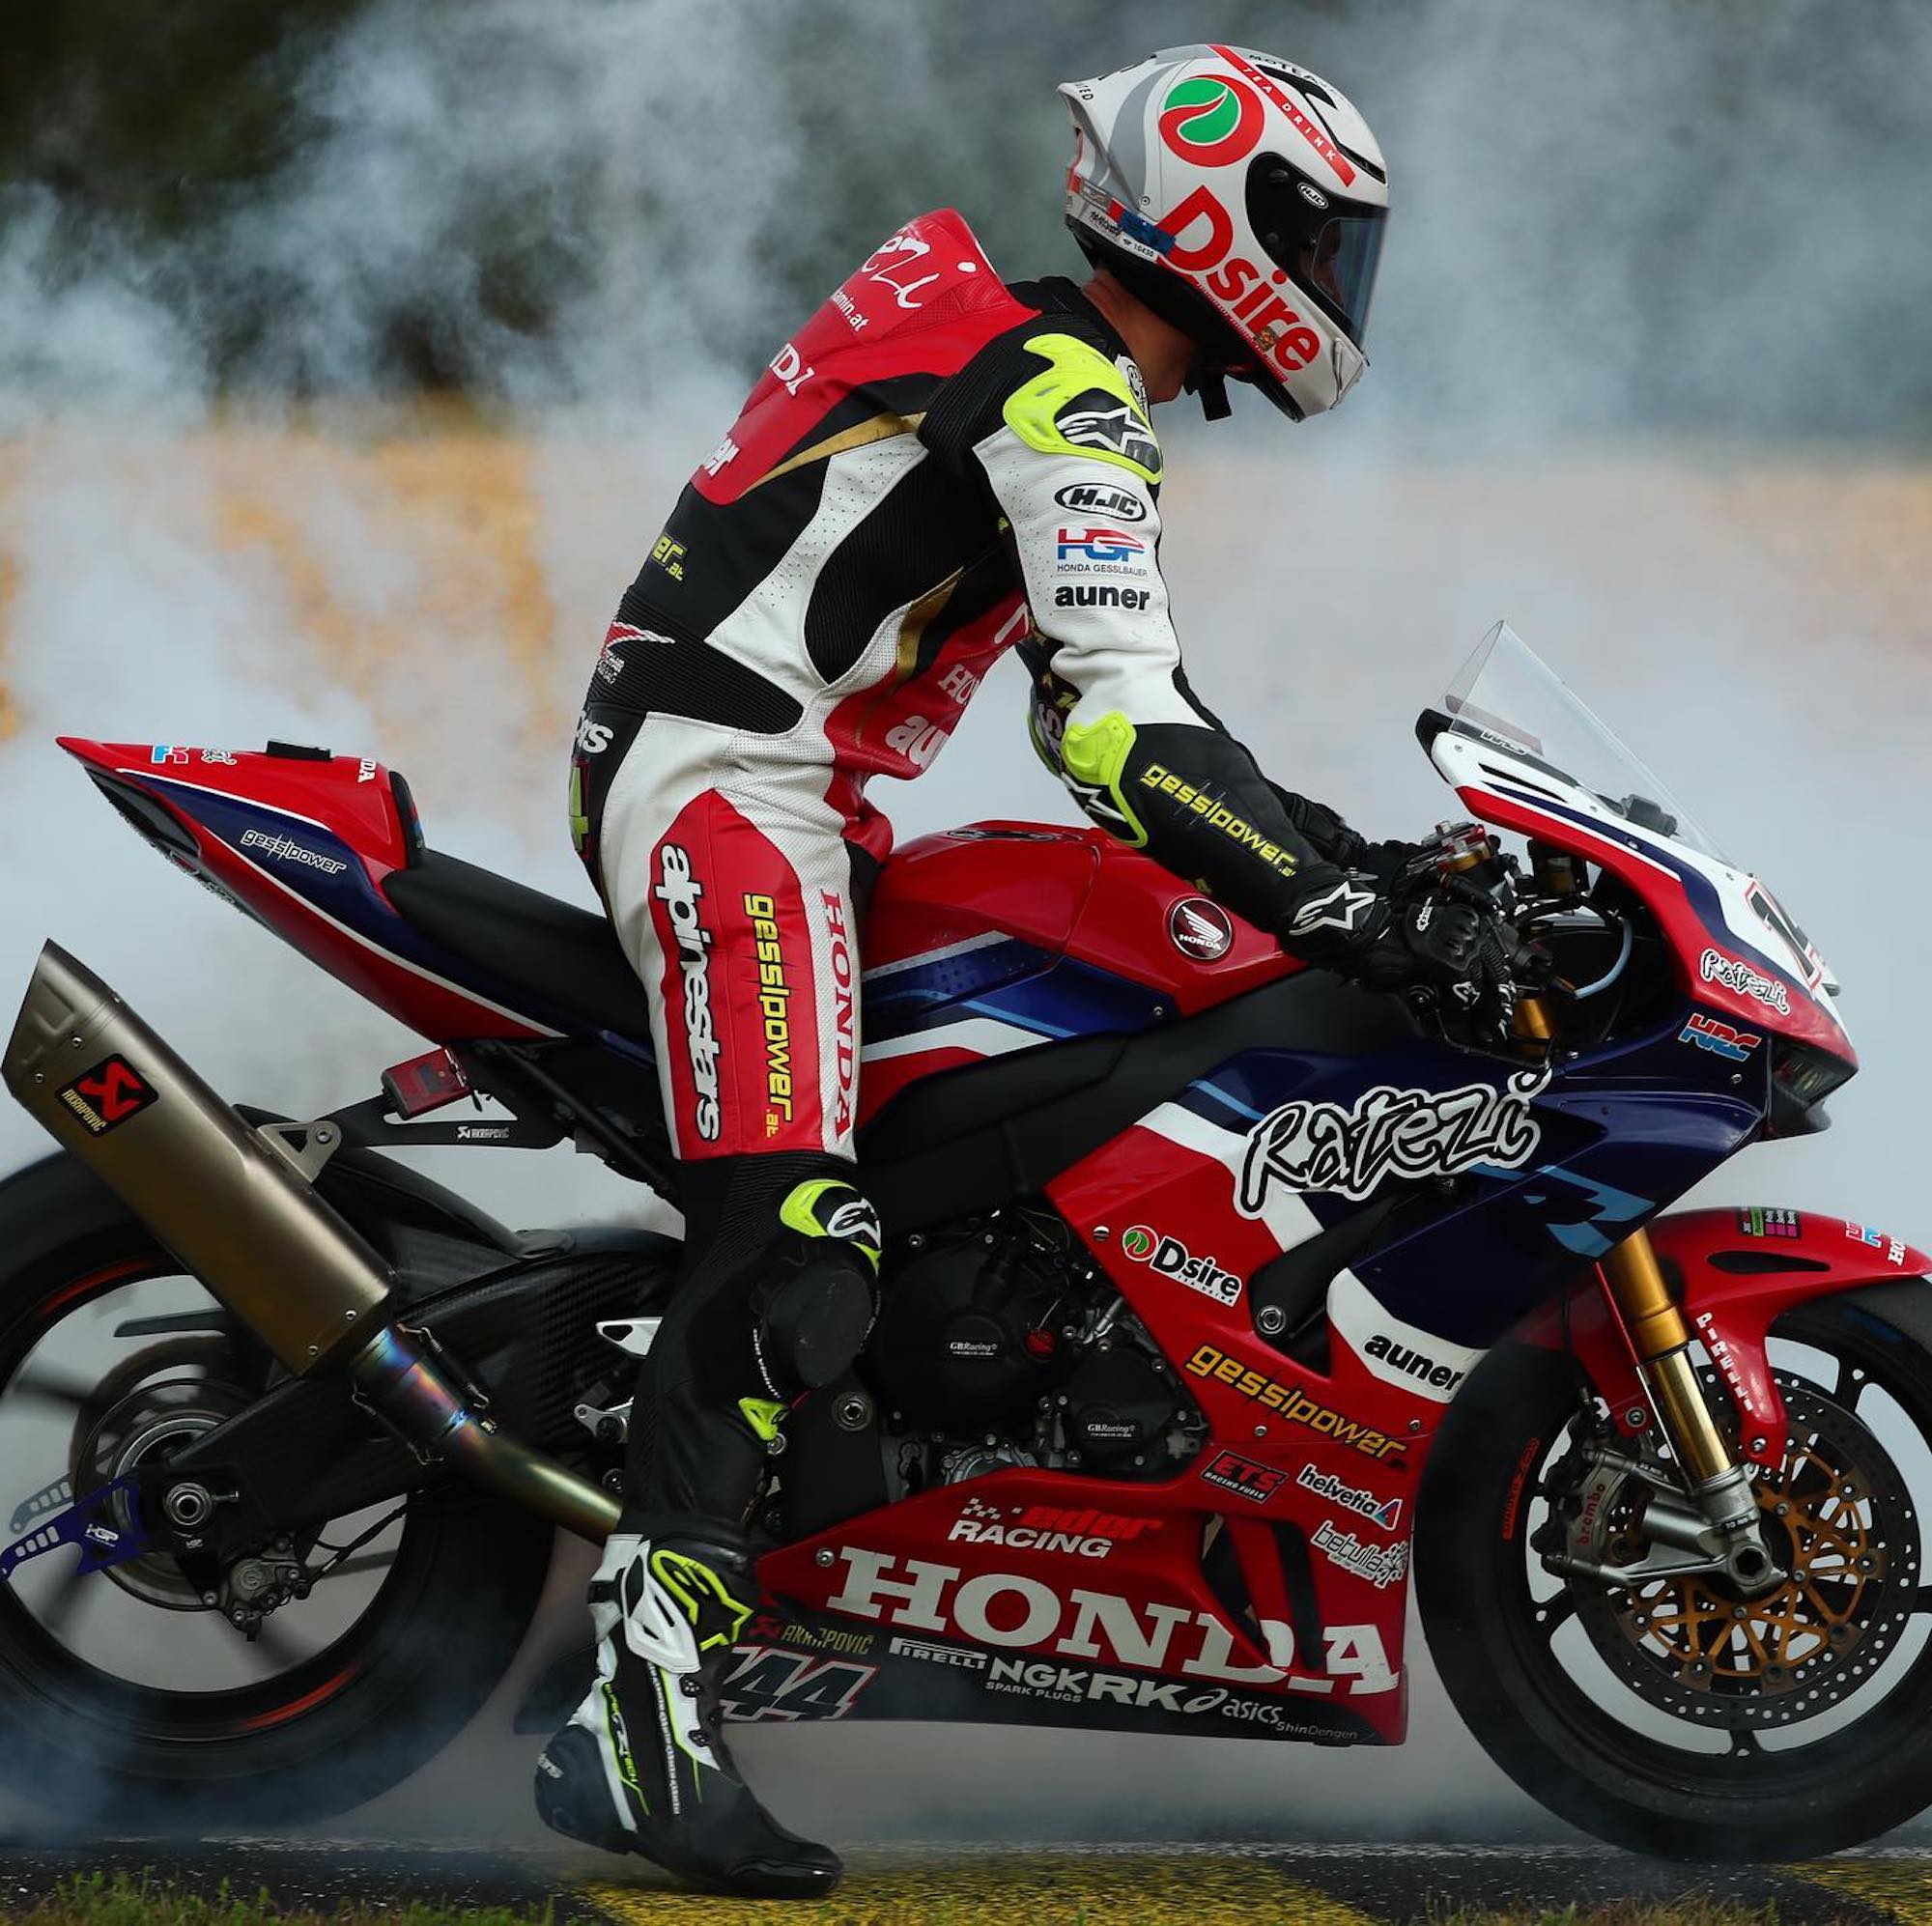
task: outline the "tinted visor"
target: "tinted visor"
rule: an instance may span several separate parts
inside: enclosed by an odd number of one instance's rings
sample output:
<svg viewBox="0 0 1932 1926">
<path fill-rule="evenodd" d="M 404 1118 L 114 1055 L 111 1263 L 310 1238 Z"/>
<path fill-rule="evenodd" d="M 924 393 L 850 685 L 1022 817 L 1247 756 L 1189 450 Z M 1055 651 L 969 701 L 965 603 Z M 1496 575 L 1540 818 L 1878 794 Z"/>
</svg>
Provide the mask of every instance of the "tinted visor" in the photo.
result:
<svg viewBox="0 0 1932 1926">
<path fill-rule="evenodd" d="M 1272 262 L 1311 295 L 1359 348 L 1363 341 L 1386 227 L 1386 208 L 1353 202 L 1318 184 L 1281 156 L 1263 154 L 1251 164 L 1247 184 L 1247 208 L 1252 227 Z"/>
</svg>

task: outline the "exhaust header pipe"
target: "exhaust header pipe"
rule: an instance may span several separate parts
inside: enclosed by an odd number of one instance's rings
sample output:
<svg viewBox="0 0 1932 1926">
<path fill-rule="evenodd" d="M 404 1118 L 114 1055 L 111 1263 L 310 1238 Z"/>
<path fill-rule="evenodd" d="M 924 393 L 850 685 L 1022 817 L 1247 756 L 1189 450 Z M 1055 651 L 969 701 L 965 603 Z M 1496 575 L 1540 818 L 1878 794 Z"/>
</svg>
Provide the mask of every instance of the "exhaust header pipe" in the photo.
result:
<svg viewBox="0 0 1932 1926">
<path fill-rule="evenodd" d="M 475 1412 L 404 1328 L 390 1323 L 395 1281 L 381 1257 L 293 1165 L 264 1140 L 92 971 L 50 942 L 41 954 L 0 1067 L 9 1090 L 66 1150 L 99 1175 L 183 1262 L 298 1376 L 341 1367 L 371 1404 L 419 1446 L 494 1489 L 584 1537 L 600 1541 L 615 1527 L 617 1503 L 596 1485 L 503 1434 Z"/>
</svg>

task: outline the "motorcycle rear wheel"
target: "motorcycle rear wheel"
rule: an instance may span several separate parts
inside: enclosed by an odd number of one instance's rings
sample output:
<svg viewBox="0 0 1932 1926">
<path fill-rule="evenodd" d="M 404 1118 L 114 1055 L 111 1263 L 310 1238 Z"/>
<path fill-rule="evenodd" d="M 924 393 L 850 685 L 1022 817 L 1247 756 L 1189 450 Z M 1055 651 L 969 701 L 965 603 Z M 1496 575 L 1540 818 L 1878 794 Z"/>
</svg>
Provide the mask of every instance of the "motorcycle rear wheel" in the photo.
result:
<svg viewBox="0 0 1932 1926">
<path fill-rule="evenodd" d="M 43 1810 L 53 1826 L 94 1833 L 279 1825 L 344 1812 L 400 1782 L 434 1756 L 478 1711 L 510 1665 L 536 1612 L 554 1539 L 549 1524 L 463 1488 L 434 1487 L 410 1497 L 374 1600 L 343 1633 L 276 1673 L 222 1689 L 183 1690 L 134 1682 L 71 1649 L 30 1609 L 24 1579 L 35 1560 L 0 1590 L 0 1785 Z M 117 1290 L 151 1278 L 181 1276 L 181 1267 L 84 1169 L 56 1157 L 0 1183 L 0 1400 L 49 1331 Z M 180 1602 L 148 1610 L 158 1654 L 183 1628 Z M 267 1618 L 263 1642 L 310 1602 L 297 1599 Z M 76 1590 L 113 1584 L 111 1570 L 68 1581 Z M 46 1475 L 17 1467 L 22 1485 Z"/>
<path fill-rule="evenodd" d="M 1773 1861 L 1824 1855 L 1869 1840 L 1932 1804 L 1932 1638 L 1917 1638 L 1909 1622 L 1932 1611 L 1932 1589 L 1919 1586 L 1916 1527 L 1924 1506 L 1892 1510 L 1901 1533 L 1891 1574 L 1899 1591 L 1870 1645 L 1891 1663 L 1889 1674 L 1857 1666 L 1820 1735 L 1805 1741 L 1806 1705 L 1791 1712 L 1711 1699 L 1703 1727 L 1682 1718 L 1683 1737 L 1660 1738 L 1672 1707 L 1683 1715 L 1695 1694 L 1670 1681 L 1625 1724 L 1586 1690 L 1576 1657 L 1557 1655 L 1553 1642 L 1577 1608 L 1567 1592 L 1536 1598 L 1538 1556 L 1527 1544 L 1550 1455 L 1578 1411 L 1579 1377 L 1572 1361 L 1553 1351 L 1515 1346 L 1492 1354 L 1455 1403 L 1432 1453 L 1418 1506 L 1415 1589 L 1430 1650 L 1452 1701 L 1485 1750 L 1539 1803 L 1602 1840 L 1655 1856 L 1703 1862 Z M 1917 1340 L 1851 1301 L 1829 1300 L 1779 1320 L 1772 1335 L 1837 1364 L 1834 1391 L 1880 1389 L 1919 1437 L 1913 1454 L 1921 1463 L 1932 1449 L 1932 1358 Z M 1874 1432 L 1873 1462 L 1891 1463 Z"/>
</svg>

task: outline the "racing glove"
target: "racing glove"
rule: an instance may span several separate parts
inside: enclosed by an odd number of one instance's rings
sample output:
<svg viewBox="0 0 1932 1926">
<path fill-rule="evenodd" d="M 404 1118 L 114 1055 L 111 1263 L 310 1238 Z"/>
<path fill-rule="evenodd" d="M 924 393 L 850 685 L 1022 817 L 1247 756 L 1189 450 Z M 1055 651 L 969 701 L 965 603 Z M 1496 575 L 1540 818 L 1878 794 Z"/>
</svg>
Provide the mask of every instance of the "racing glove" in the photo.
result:
<svg viewBox="0 0 1932 1926">
<path fill-rule="evenodd" d="M 1372 990 L 1399 992 L 1418 985 L 1445 989 L 1461 1004 L 1473 1005 L 1504 988 L 1510 977 L 1494 911 L 1432 891 L 1394 897 L 1364 874 L 1336 874 L 1332 882 L 1325 877 L 1309 889 L 1276 932 L 1285 948 L 1308 962 L 1354 977 Z"/>
</svg>

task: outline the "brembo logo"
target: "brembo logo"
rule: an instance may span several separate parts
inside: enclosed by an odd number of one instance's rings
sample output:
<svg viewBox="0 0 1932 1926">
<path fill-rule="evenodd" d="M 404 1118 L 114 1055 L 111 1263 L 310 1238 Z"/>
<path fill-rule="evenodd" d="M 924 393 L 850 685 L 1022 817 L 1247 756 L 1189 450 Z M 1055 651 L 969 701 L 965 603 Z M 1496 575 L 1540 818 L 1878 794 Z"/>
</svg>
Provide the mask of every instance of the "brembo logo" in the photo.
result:
<svg viewBox="0 0 1932 1926">
<path fill-rule="evenodd" d="M 718 1140 L 721 1127 L 718 1070 L 720 1052 L 712 1012 L 707 954 L 713 938 L 700 920 L 699 907 L 704 892 L 694 876 L 690 857 L 682 847 L 668 842 L 661 847 L 661 882 L 652 893 L 665 905 L 676 944 L 683 983 L 683 1009 L 689 1057 L 696 1093 L 694 1121 L 700 1137 L 709 1143 Z"/>
</svg>

